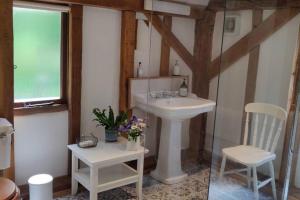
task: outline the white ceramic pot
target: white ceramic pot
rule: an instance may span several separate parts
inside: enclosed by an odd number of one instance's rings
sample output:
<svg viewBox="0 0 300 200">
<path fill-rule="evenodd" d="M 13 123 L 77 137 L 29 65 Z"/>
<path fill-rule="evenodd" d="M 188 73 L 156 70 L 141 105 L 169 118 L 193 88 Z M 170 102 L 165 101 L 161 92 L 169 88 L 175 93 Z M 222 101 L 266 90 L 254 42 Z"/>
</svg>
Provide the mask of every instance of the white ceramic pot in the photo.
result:
<svg viewBox="0 0 300 200">
<path fill-rule="evenodd" d="M 129 151 L 134 151 L 138 150 L 138 149 L 140 146 L 140 137 L 138 137 L 136 141 L 136 142 L 133 140 L 129 140 L 127 141 L 126 150 Z"/>
</svg>

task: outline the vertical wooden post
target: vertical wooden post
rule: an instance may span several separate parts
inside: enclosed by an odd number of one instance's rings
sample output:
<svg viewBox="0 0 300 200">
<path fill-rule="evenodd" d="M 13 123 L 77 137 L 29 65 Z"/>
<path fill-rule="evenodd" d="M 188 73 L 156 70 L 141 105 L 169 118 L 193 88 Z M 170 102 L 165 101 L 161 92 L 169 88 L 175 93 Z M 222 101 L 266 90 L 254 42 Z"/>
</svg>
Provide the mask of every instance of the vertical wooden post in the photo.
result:
<svg viewBox="0 0 300 200">
<path fill-rule="evenodd" d="M 79 5 L 72 5 L 71 7 L 69 19 L 69 51 L 68 74 L 68 99 L 69 121 L 69 143 L 71 144 L 76 142 L 76 140 L 80 135 L 81 110 L 81 92 L 82 70 L 82 27 L 83 7 Z"/>
<path fill-rule="evenodd" d="M 193 74 L 192 85 L 192 92 L 198 96 L 204 98 L 208 98 L 209 92 L 209 75 L 208 71 L 210 62 L 211 62 L 212 42 L 214 26 L 215 18 L 215 13 L 208 11 L 204 20 L 196 20 L 195 33 L 194 58 L 197 64 L 194 65 L 192 70 Z M 200 160 L 204 149 L 206 130 L 206 126 L 207 114 L 201 114 L 191 120 L 190 131 L 190 149 Z"/>
<path fill-rule="evenodd" d="M 135 31 L 137 26 L 136 19 L 136 12 L 132 11 L 122 11 L 122 15 L 121 36 L 121 53 L 120 65 L 121 67 L 120 72 L 120 76 L 119 103 L 119 110 L 122 111 L 127 111 L 128 109 L 128 79 L 134 76 L 134 53 L 136 45 L 136 36 L 137 32 Z"/>
<path fill-rule="evenodd" d="M 13 83 L 14 85 L 13 77 L 14 70 L 13 63 L 13 5 L 12 0 L 0 0 L 0 19 L 1 23 L 0 28 L 0 117 L 7 118 L 13 124 L 13 112 L 14 94 Z M 14 180 L 15 176 L 14 168 L 14 140 L 12 140 L 11 165 L 11 167 L 3 172 L 4 176 L 13 180 Z"/>
<path fill-rule="evenodd" d="M 161 47 L 161 52 L 160 69 L 160 76 L 167 76 L 169 75 L 170 57 L 170 46 L 169 46 L 164 38 L 162 38 Z M 163 21 L 164 24 L 166 29 L 167 29 L 170 31 L 171 31 L 172 25 L 172 17 L 170 16 L 164 16 Z"/>
<path fill-rule="evenodd" d="M 244 139 L 244 132 L 245 124 L 246 114 L 244 111 L 244 107 L 249 103 L 254 102 L 255 98 L 256 85 L 257 75 L 259 60 L 260 46 L 258 45 L 251 50 L 249 54 L 249 59 L 247 75 L 245 93 L 244 101 L 243 114 L 243 118 L 242 122 L 241 131 L 242 136 L 241 139 L 241 144 Z M 256 28 L 262 23 L 263 19 L 263 11 L 261 10 L 253 10 L 252 24 L 252 28 L 254 29 Z"/>
</svg>

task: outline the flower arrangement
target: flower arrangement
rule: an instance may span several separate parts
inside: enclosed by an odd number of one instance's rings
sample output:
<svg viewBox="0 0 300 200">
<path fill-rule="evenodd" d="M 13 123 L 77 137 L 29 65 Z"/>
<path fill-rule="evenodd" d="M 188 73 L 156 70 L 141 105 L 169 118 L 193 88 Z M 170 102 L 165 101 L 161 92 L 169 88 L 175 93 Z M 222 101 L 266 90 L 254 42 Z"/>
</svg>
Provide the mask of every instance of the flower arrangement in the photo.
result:
<svg viewBox="0 0 300 200">
<path fill-rule="evenodd" d="M 124 124 L 120 126 L 119 131 L 128 134 L 128 141 L 132 141 L 137 142 L 137 138 L 142 135 L 142 133 L 146 127 L 146 124 L 144 119 L 138 118 L 135 116 L 134 115 L 131 119 L 127 120 Z"/>
</svg>

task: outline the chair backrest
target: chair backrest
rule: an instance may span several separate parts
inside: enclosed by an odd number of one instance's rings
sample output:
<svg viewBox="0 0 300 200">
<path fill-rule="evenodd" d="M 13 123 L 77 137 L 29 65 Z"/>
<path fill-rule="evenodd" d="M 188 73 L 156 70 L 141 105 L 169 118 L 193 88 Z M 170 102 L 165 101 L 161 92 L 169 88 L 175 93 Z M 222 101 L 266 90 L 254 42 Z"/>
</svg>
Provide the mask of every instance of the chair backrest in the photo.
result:
<svg viewBox="0 0 300 200">
<path fill-rule="evenodd" d="M 244 145 L 248 144 L 249 129 L 250 125 L 249 123 L 250 119 L 250 114 L 252 114 L 253 121 L 251 130 L 252 132 L 251 137 L 249 143 L 252 141 L 251 145 L 265 150 L 274 153 L 276 149 L 280 135 L 282 131 L 283 125 L 285 124 L 287 117 L 287 112 L 282 108 L 278 106 L 270 104 L 262 103 L 250 103 L 245 106 L 245 112 L 247 113 L 246 118 L 245 130 L 244 135 Z M 263 122 L 262 123 L 259 129 L 259 122 Z M 263 120 L 258 120 L 263 116 Z M 270 123 L 268 127 L 268 122 L 272 122 Z M 260 135 L 259 133 L 260 130 Z"/>
</svg>

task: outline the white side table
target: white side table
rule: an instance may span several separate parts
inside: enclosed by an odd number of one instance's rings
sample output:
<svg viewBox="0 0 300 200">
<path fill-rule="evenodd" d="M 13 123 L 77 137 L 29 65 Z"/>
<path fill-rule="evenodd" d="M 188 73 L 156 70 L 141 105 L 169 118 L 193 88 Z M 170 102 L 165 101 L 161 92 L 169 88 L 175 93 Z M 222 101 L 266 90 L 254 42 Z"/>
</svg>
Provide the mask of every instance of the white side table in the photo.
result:
<svg viewBox="0 0 300 200">
<path fill-rule="evenodd" d="M 143 164 L 144 166 L 144 154 L 149 151 L 143 147 L 141 147 L 136 151 L 126 151 L 126 145 L 127 139 L 120 137 L 118 143 L 99 143 L 97 147 L 88 149 L 79 148 L 76 144 L 68 145 L 68 147 L 72 152 L 72 195 L 76 194 L 78 187 L 78 182 L 82 184 L 90 193 L 90 200 L 97 200 L 97 193 L 126 185 L 133 183 L 136 183 L 136 188 L 138 199 L 142 200 Z M 137 160 L 137 170 L 134 169 L 124 163 L 124 162 Z M 80 160 L 88 166 L 85 168 L 78 168 L 78 160 Z"/>
</svg>

